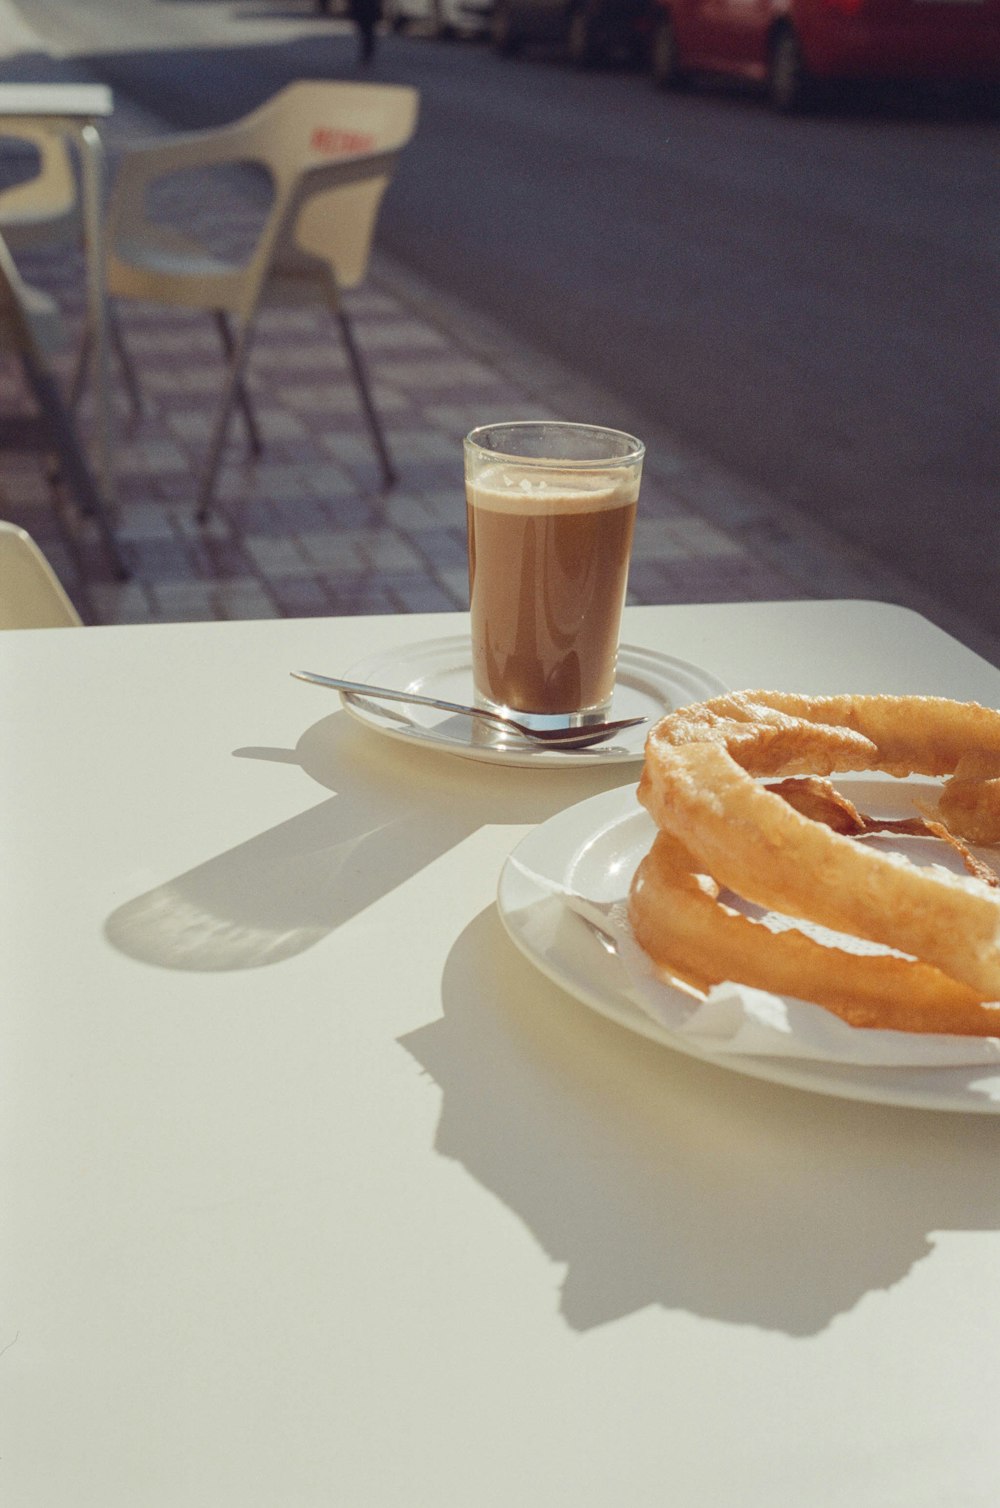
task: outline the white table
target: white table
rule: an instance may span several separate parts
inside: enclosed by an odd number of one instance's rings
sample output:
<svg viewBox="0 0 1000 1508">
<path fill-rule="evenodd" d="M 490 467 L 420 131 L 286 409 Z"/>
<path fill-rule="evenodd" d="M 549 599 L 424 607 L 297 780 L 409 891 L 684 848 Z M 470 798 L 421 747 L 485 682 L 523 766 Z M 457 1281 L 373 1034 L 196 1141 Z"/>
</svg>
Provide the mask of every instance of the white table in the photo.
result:
<svg viewBox="0 0 1000 1508">
<path fill-rule="evenodd" d="M 1000 1119 L 857 1104 L 768 1084 L 694 1062 L 612 1025 L 546 982 L 507 940 L 493 903 L 503 858 L 534 822 L 638 772 L 501 770 L 403 746 L 356 726 L 333 696 L 290 679 L 291 668 L 345 670 L 364 653 L 461 628 L 464 619 L 437 616 L 83 629 L 0 635 L 4 885 L 0 958 L 2 1172 L 0 1497 L 13 1508 L 330 1508 L 453 1508 L 807 1505 L 811 1508 L 993 1508 L 1000 1480 Z M 816 603 L 631 609 L 625 638 L 698 662 L 734 686 L 936 693 L 1000 704 L 1000 672 L 909 612 L 873 604 Z"/>
<path fill-rule="evenodd" d="M 95 380 L 95 438 L 98 475 L 107 504 L 114 505 L 116 487 L 112 455 L 113 447 L 105 261 L 104 203 L 105 159 L 99 124 L 113 112 L 113 93 L 106 85 L 83 83 L 0 83 L 0 130 L 28 120 L 64 132 L 78 144 L 81 175 L 81 207 L 85 240 L 87 279 L 87 324 L 92 339 Z"/>
</svg>

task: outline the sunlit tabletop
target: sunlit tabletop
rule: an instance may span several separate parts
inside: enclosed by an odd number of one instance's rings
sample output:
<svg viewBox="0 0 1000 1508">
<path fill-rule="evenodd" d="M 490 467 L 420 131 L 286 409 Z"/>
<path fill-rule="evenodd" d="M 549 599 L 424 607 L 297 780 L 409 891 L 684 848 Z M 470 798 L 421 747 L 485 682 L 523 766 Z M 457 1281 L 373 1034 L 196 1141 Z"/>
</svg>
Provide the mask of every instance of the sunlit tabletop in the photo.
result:
<svg viewBox="0 0 1000 1508">
<path fill-rule="evenodd" d="M 461 615 L 59 630 L 0 635 L 2 813 L 0 1395 L 0 1499 L 13 1508 L 426 1508 L 802 1505 L 806 1508 L 993 1508 L 1000 1479 L 1000 1119 L 851 1102 L 754 1080 L 682 1057 L 606 1021 L 547 981 L 510 943 L 494 906 L 498 871 L 520 837 L 559 809 L 638 776 L 635 765 L 561 771 L 499 768 L 397 743 L 356 724 L 334 695 L 290 679 L 297 667 L 339 673 L 370 652 L 464 629 Z M 910 612 L 873 604 L 830 602 L 629 609 L 625 638 L 702 665 L 733 687 L 936 693 L 1000 705 L 1000 672 Z"/>
</svg>

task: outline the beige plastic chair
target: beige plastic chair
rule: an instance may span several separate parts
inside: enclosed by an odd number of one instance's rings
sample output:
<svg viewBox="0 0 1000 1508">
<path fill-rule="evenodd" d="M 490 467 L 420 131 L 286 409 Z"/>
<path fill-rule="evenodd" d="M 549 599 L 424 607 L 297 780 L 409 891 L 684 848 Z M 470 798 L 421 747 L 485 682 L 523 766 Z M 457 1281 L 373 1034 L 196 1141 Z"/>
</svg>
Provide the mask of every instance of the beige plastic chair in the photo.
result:
<svg viewBox="0 0 1000 1508">
<path fill-rule="evenodd" d="M 36 151 L 38 156 L 37 171 L 27 180 L 0 190 L 0 228 L 9 248 L 14 252 L 48 242 L 64 242 L 79 238 L 82 233 L 78 188 L 68 141 L 64 132 L 54 127 L 26 122 L 13 126 L 6 123 L 0 130 L 0 148 L 9 140 L 25 144 Z"/>
<path fill-rule="evenodd" d="M 42 245 L 76 245 L 85 239 L 78 178 L 67 133 L 54 124 L 28 122 L 6 122 L 0 129 L 0 151 L 10 142 L 22 144 L 37 155 L 36 171 L 29 178 L 0 190 L 0 233 L 13 254 Z M 120 331 L 109 310 L 109 335 L 119 360 L 133 411 L 137 418 L 141 411 L 141 396 L 135 371 L 122 341 Z M 75 410 L 83 389 L 94 342 L 89 321 L 84 330 L 68 402 L 70 410 Z"/>
<path fill-rule="evenodd" d="M 18 449 L 43 449 L 55 454 L 60 471 L 83 512 L 93 517 L 119 580 L 128 574 L 109 520 L 104 500 L 85 458 L 70 413 L 64 403 L 48 363 L 48 355 L 64 341 L 64 331 L 58 307 L 47 294 L 24 283 L 4 239 L 0 235 L 0 355 L 8 352 L 17 358 L 38 411 L 33 418 L 0 420 L 0 445 Z"/>
<path fill-rule="evenodd" d="M 83 622 L 47 559 L 32 537 L 22 527 L 0 520 L 0 630 L 31 628 L 80 627 Z"/>
<path fill-rule="evenodd" d="M 260 307 L 321 297 L 338 322 L 355 384 L 386 486 L 396 478 L 341 293 L 359 286 L 366 274 L 379 207 L 401 152 L 416 128 L 418 91 L 405 86 L 303 81 L 289 85 L 258 110 L 232 124 L 130 149 L 121 159 L 113 188 L 109 217 L 107 288 L 112 296 L 202 310 L 214 314 L 227 358 L 226 378 L 197 492 L 197 519 L 207 519 L 233 406 L 241 407 L 253 449 L 260 447 L 242 378 Z M 223 261 L 179 230 L 154 222 L 146 213 L 146 195 L 156 180 L 184 170 L 254 162 L 267 170 L 274 190 L 271 205 L 252 254 L 241 266 Z M 230 330 L 229 315 L 238 322 L 236 332 Z"/>
</svg>

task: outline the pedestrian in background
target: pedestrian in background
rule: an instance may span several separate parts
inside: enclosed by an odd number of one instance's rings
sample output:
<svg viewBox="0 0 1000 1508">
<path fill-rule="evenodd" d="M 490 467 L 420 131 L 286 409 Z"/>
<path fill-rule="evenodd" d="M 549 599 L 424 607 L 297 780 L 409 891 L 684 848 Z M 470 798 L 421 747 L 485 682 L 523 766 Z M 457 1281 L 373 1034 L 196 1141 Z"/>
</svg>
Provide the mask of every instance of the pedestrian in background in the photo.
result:
<svg viewBox="0 0 1000 1508">
<path fill-rule="evenodd" d="M 359 63 L 363 66 L 368 66 L 373 61 L 376 47 L 376 29 L 381 16 L 381 0 L 349 0 L 348 12 L 357 30 L 359 45 Z"/>
</svg>

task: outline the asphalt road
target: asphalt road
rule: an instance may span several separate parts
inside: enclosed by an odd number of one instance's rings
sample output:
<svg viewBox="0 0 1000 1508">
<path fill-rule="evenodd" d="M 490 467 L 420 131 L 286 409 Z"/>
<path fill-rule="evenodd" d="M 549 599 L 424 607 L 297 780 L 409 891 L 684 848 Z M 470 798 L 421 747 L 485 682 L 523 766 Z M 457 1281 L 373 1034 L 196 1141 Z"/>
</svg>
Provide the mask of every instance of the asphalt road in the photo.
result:
<svg viewBox="0 0 1000 1508">
<path fill-rule="evenodd" d="M 811 120 L 778 119 L 754 96 L 716 87 L 667 98 L 624 69 L 578 74 L 550 55 L 503 61 L 480 45 L 388 37 L 381 42 L 374 77 L 417 84 L 423 97 L 419 132 L 385 204 L 379 239 L 399 260 L 623 398 L 637 419 L 675 433 L 682 444 L 820 521 L 969 615 L 989 633 L 1000 633 L 997 397 L 998 213 L 995 118 L 954 107 L 879 98 L 845 100 Z M 17 0 L 24 15 L 44 34 L 59 35 L 107 80 L 174 123 L 191 126 L 233 119 L 292 77 L 356 77 L 354 40 L 344 25 L 316 22 L 305 0 Z"/>
</svg>

